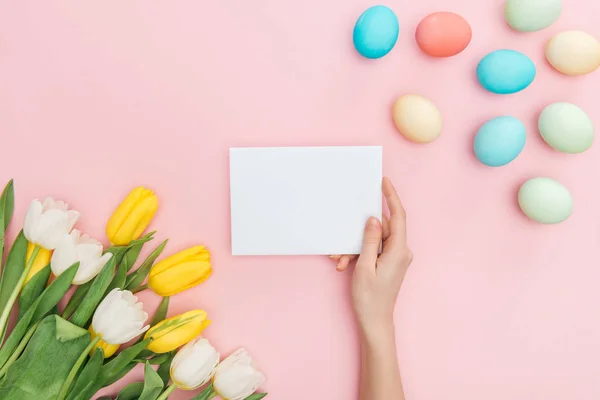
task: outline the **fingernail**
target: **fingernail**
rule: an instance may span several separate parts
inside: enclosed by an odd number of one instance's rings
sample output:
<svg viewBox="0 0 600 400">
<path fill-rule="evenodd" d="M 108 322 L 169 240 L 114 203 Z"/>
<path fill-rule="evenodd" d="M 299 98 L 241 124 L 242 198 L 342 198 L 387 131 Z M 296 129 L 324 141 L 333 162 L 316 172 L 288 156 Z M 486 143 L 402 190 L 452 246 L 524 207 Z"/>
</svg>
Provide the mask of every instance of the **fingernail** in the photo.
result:
<svg viewBox="0 0 600 400">
<path fill-rule="evenodd" d="M 340 266 L 341 262 L 337 264 L 336 269 L 336 270 L 340 271 Z"/>
<path fill-rule="evenodd" d="M 371 229 L 376 228 L 378 224 L 378 220 L 376 218 L 372 217 L 368 220 L 367 224 L 367 228 Z"/>
</svg>

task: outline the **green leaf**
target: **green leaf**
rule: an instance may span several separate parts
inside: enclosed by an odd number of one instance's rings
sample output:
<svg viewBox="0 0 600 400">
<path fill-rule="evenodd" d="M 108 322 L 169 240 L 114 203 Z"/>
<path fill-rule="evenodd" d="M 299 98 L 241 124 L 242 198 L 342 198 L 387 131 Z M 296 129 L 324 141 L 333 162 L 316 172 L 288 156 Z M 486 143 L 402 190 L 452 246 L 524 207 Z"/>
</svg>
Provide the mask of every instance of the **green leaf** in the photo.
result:
<svg viewBox="0 0 600 400">
<path fill-rule="evenodd" d="M 112 257 L 104 266 L 94 281 L 87 294 L 70 319 L 73 324 L 83 327 L 93 315 L 94 311 L 105 295 L 105 292 L 113 278 L 115 267 L 115 261 L 114 257 Z"/>
<path fill-rule="evenodd" d="M 157 371 L 158 374 L 161 378 L 165 386 L 168 384 L 170 377 L 170 368 L 172 361 L 176 354 L 176 351 L 173 351 L 165 354 L 169 355 L 168 356 L 166 360 L 162 363 L 160 365 Z"/>
<path fill-rule="evenodd" d="M 47 287 L 39 298 L 40 302 L 36 309 L 32 319 L 35 322 L 41 319 L 58 304 L 71 285 L 79 267 L 79 262 L 77 262 L 71 266 L 60 275 Z"/>
<path fill-rule="evenodd" d="M 49 263 L 47 266 L 42 269 L 37 273 L 27 282 L 23 288 L 19 298 L 19 320 L 44 290 L 51 271 Z"/>
<path fill-rule="evenodd" d="M 90 342 L 90 336 L 88 332 L 62 319 L 58 316 L 54 315 L 47 317 L 42 321 L 22 355 L 8 370 L 6 375 L 0 383 L 0 400 L 37 400 L 54 399 L 58 394 L 73 365 Z"/>
<path fill-rule="evenodd" d="M 211 382 L 201 393 L 191 399 L 192 400 L 208 400 L 210 399 L 212 394 L 213 394 L 213 383 Z"/>
<path fill-rule="evenodd" d="M 122 369 L 126 368 L 140 353 L 149 343 L 151 339 L 147 339 L 124 350 L 103 366 L 100 372 L 100 381 L 103 385 L 107 385 L 107 382 L 114 383 L 114 377 L 120 373 Z"/>
<path fill-rule="evenodd" d="M 12 217 L 14 209 L 14 183 L 12 179 L 7 183 L 0 197 L 0 232 L 1 238 L 4 239 L 4 233 L 7 229 Z"/>
<path fill-rule="evenodd" d="M 148 350 L 143 350 L 134 361 L 138 363 L 143 363 L 148 362 L 152 365 L 160 365 L 169 360 L 170 360 L 170 353 L 157 354 Z"/>
<path fill-rule="evenodd" d="M 163 388 L 163 382 L 159 375 L 152 369 L 149 363 L 146 363 L 144 373 L 144 388 L 140 397 L 139 400 L 156 400 L 161 393 Z"/>
<path fill-rule="evenodd" d="M 26 333 L 28 328 L 44 317 L 60 300 L 68 290 L 80 264 L 75 263 L 54 280 L 35 301 L 21 318 L 0 350 L 0 366 L 3 366 L 10 357 L 12 353 L 18 346 L 21 340 Z"/>
<path fill-rule="evenodd" d="M 169 305 L 170 297 L 166 296 L 167 297 L 163 297 L 161 302 L 154 316 L 150 325 L 151 327 L 154 326 L 165 319 L 167 314 Z"/>
<path fill-rule="evenodd" d="M 141 394 L 144 388 L 144 382 L 135 382 L 128 385 L 123 389 L 119 393 L 116 400 L 137 400 Z"/>
<path fill-rule="evenodd" d="M 116 288 L 123 289 L 126 281 L 127 271 L 126 266 L 123 262 L 117 268 L 116 272 L 109 286 L 105 292 L 104 297 L 114 289 Z"/>
<path fill-rule="evenodd" d="M 138 245 L 143 244 L 153 239 L 153 237 L 156 232 L 157 231 L 153 231 L 138 239 L 132 241 L 126 246 L 112 246 L 106 250 L 114 255 L 116 259 L 116 263 L 119 264 L 122 262 L 123 258 L 128 250 Z"/>
<path fill-rule="evenodd" d="M 128 364 L 123 368 L 123 369 L 113 376 L 111 380 L 104 382 L 100 384 L 97 390 L 98 390 L 102 387 L 105 387 L 111 385 L 116 382 L 118 381 L 129 373 L 138 363 L 136 362 L 132 362 Z"/>
<path fill-rule="evenodd" d="M 0 265 L 3 258 L 4 245 L 5 241 L 5 232 L 9 224 L 13 214 L 14 208 L 14 189 L 13 180 L 11 179 L 7 184 L 4 189 L 0 198 Z"/>
<path fill-rule="evenodd" d="M 92 285 L 95 278 L 93 280 L 89 281 L 82 285 L 78 286 L 74 293 L 70 299 L 62 313 L 62 317 L 66 319 L 70 318 L 86 296 L 88 292 Z"/>
<path fill-rule="evenodd" d="M 127 272 L 134 266 L 142 250 L 143 246 L 146 243 L 144 242 L 132 245 L 130 243 L 130 247 L 125 254 L 123 258 L 122 262 L 126 267 Z"/>
<path fill-rule="evenodd" d="M 87 394 L 93 387 L 98 377 L 98 374 L 103 363 L 104 358 L 102 349 L 97 348 L 79 375 L 67 399 L 68 400 L 89 400 L 95 393 Z"/>
<path fill-rule="evenodd" d="M 168 241 L 169 240 L 165 240 L 149 255 L 139 268 L 132 273 L 127 277 L 125 288 L 131 290 L 136 288 L 143 283 L 149 273 L 152 266 L 155 260 L 157 259 L 164 249 Z"/>
<path fill-rule="evenodd" d="M 21 230 L 15 240 L 8 254 L 0 282 L 0 313 L 4 310 L 13 290 L 17 284 L 25 266 L 28 242 Z"/>
<path fill-rule="evenodd" d="M 267 393 L 255 393 L 247 397 L 246 398 L 245 400 L 259 400 L 267 396 Z"/>
</svg>

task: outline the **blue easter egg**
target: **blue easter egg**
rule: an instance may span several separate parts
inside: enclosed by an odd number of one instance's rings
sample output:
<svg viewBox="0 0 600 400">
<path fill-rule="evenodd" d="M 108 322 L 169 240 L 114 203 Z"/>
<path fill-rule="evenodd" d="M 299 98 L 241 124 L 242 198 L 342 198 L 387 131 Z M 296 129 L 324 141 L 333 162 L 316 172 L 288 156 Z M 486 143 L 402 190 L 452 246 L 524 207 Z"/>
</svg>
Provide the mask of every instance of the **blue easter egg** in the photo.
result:
<svg viewBox="0 0 600 400">
<path fill-rule="evenodd" d="M 529 57 L 522 53 L 511 50 L 497 50 L 485 56 L 480 62 L 477 68 L 477 76 L 480 83 L 484 88 L 491 92 L 498 94 L 509 94 L 518 92 L 529 86 L 533 81 L 536 75 L 536 69 L 535 65 Z"/>
<path fill-rule="evenodd" d="M 474 142 L 474 151 L 476 156 L 480 162 L 488 166 L 495 167 L 506 165 L 515 159 L 521 152 L 525 146 L 526 138 L 526 128 L 520 120 L 516 118 L 508 116 L 503 116 L 491 120 L 485 123 L 479 130 L 476 135 Z"/>
<path fill-rule="evenodd" d="M 390 52 L 396 43 L 399 33 L 399 23 L 395 14 L 389 7 L 378 5 L 369 8 L 360 16 L 355 25 L 353 35 L 354 46 L 361 55 L 367 58 L 374 59 L 381 58 Z"/>
</svg>

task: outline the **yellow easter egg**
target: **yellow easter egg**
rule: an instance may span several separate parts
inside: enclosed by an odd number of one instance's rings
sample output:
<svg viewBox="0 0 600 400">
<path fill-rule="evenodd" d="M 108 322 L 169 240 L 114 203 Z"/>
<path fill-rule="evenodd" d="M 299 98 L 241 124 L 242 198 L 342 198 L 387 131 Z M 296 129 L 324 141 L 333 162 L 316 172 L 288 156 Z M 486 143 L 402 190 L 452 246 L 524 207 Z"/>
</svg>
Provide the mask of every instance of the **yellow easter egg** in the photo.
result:
<svg viewBox="0 0 600 400">
<path fill-rule="evenodd" d="M 554 36 L 547 44 L 545 50 L 545 54 L 548 61 L 556 70 L 564 74 L 574 76 L 587 74 L 592 72 L 600 66 L 600 42 L 594 37 L 587 33 L 580 31 L 565 31 Z"/>
<path fill-rule="evenodd" d="M 400 133 L 408 139 L 414 142 L 421 143 L 428 143 L 437 139 L 440 135 L 442 131 L 442 116 L 436 105 L 431 101 L 423 96 L 412 94 L 400 96 L 393 105 L 393 119 L 396 126 Z"/>
</svg>

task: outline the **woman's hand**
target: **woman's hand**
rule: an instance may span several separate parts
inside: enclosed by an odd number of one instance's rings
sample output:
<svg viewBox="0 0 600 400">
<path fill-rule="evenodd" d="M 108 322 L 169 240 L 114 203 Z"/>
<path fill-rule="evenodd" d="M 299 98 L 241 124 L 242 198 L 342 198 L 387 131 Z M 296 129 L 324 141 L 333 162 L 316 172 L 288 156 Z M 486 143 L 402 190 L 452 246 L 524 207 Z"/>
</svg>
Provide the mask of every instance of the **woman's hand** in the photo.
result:
<svg viewBox="0 0 600 400">
<path fill-rule="evenodd" d="M 390 213 L 390 218 L 383 216 L 383 225 L 375 218 L 369 218 L 365 228 L 362 251 L 356 263 L 352 284 L 352 294 L 354 307 L 359 323 L 364 335 L 370 335 L 383 329 L 393 328 L 393 313 L 398 294 L 408 267 L 411 263 L 413 256 L 407 244 L 406 233 L 406 214 L 399 197 L 395 189 L 389 179 L 383 178 L 382 188 Z M 337 270 L 342 271 L 347 269 L 354 256 L 343 255 L 330 257 L 338 261 Z M 379 254 L 380 245 L 383 239 L 383 252 Z"/>
</svg>

